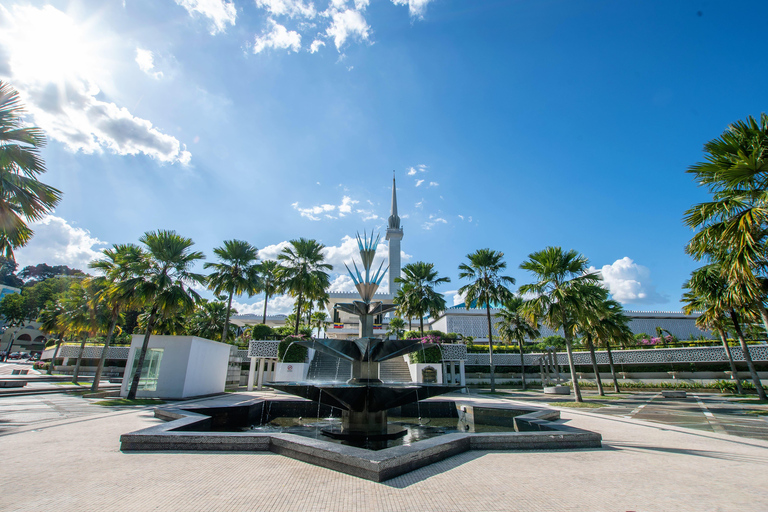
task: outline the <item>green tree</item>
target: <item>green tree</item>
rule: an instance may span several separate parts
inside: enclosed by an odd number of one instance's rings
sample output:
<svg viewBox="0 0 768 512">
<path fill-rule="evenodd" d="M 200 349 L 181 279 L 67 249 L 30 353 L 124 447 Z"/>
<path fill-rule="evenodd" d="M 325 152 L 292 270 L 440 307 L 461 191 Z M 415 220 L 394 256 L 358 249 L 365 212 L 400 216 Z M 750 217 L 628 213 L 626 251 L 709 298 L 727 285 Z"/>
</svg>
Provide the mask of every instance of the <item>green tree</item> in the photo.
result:
<svg viewBox="0 0 768 512">
<path fill-rule="evenodd" d="M 147 308 L 148 312 L 144 338 L 130 387 L 128 398 L 135 400 L 150 338 L 157 320 L 191 312 L 201 297 L 190 286 L 194 284 L 205 284 L 207 280 L 205 276 L 193 272 L 193 266 L 200 260 L 204 259 L 204 255 L 200 252 L 192 250 L 193 242 L 190 238 L 183 237 L 171 230 L 160 230 L 146 233 L 139 240 L 144 246 L 144 253 L 140 261 L 131 270 L 131 277 L 121 282 L 118 287 L 118 295 Z"/>
<path fill-rule="evenodd" d="M 61 199 L 61 192 L 39 181 L 39 177 L 46 172 L 45 164 L 40 155 L 40 150 L 45 144 L 45 136 L 41 128 L 26 126 L 23 119 L 24 109 L 17 91 L 7 83 L 0 81 L 0 251 L 9 259 L 14 259 L 14 250 L 25 245 L 30 239 L 33 233 L 26 223 L 39 220 L 47 214 L 52 212 Z"/>
<path fill-rule="evenodd" d="M 402 318 L 398 317 L 393 317 L 389 323 L 389 328 L 386 335 L 394 335 L 397 339 L 401 339 L 405 331 L 405 322 Z"/>
<path fill-rule="evenodd" d="M 233 296 L 245 293 L 250 297 L 257 291 L 258 279 L 257 249 L 247 242 L 239 240 L 229 240 L 224 242 L 224 246 L 215 248 L 214 252 L 221 261 L 216 263 L 206 263 L 203 268 L 215 270 L 208 277 L 208 287 L 217 295 L 228 294 L 228 298 L 226 310 L 226 319 L 222 328 L 221 341 L 226 343 Z"/>
<path fill-rule="evenodd" d="M 726 315 L 729 316 L 740 343 L 752 380 L 761 399 L 765 401 L 765 393 L 748 349 L 740 324 L 738 311 L 738 300 L 728 282 L 723 276 L 723 270 L 716 264 L 709 264 L 694 271 L 684 286 L 688 291 L 682 296 L 685 303 L 684 312 L 701 311 L 701 315 L 697 320 L 697 325 L 713 327 L 718 330 L 734 376 L 737 380 L 738 387 L 741 387 L 724 330 Z"/>
<path fill-rule="evenodd" d="M 16 271 L 19 265 L 14 260 L 0 256 L 0 284 L 17 288 L 21 288 L 25 282 L 21 278 L 16 275 Z"/>
<path fill-rule="evenodd" d="M 266 324 L 267 308 L 269 299 L 281 290 L 282 286 L 280 279 L 280 267 L 277 261 L 273 260 L 266 260 L 259 264 L 257 271 L 259 278 L 257 284 L 257 293 L 264 293 L 265 297 L 262 324 Z"/>
<path fill-rule="evenodd" d="M 523 344 L 526 338 L 532 340 L 538 338 L 540 334 L 538 327 L 530 324 L 523 316 L 522 311 L 522 307 L 524 300 L 518 296 L 513 296 L 505 302 L 502 308 L 496 315 L 497 320 L 496 324 L 499 334 L 505 341 L 509 342 L 516 341 L 518 345 L 521 362 L 522 390 L 526 390 L 525 366 Z"/>
<path fill-rule="evenodd" d="M 709 201 L 695 205 L 685 213 L 684 223 L 696 231 L 686 249 L 695 259 L 718 264 L 734 295 L 738 294 L 741 305 L 758 313 L 768 333 L 768 313 L 764 305 L 765 291 L 760 282 L 767 268 L 766 253 L 768 249 L 768 197 L 765 192 L 768 188 L 768 115 L 761 114 L 759 121 L 750 116 L 745 120 L 731 124 L 721 136 L 704 144 L 705 161 L 692 165 L 687 172 L 694 175 L 699 185 L 708 189 L 713 198 Z"/>
<path fill-rule="evenodd" d="M 143 253 L 139 247 L 133 244 L 116 244 L 111 248 L 103 249 L 103 258 L 90 263 L 89 267 L 103 274 L 90 279 L 100 288 L 96 298 L 104 304 L 110 311 L 110 321 L 109 326 L 99 360 L 91 389 L 94 393 L 98 391 L 103 370 L 110 344 L 122 312 L 133 300 L 133 296 L 127 296 L 120 290 L 120 284 L 125 280 L 130 278 L 134 267 L 141 264 Z"/>
<path fill-rule="evenodd" d="M 323 311 L 318 311 L 312 314 L 310 325 L 314 328 L 316 328 L 318 337 L 319 337 L 321 331 L 327 328 L 330 323 L 327 313 Z"/>
<path fill-rule="evenodd" d="M 0 314 L 5 320 L 7 325 L 15 327 L 21 327 L 31 318 L 33 313 L 28 295 L 23 293 L 11 293 L 0 299 Z M 7 360 L 8 355 L 11 353 L 16 337 L 19 333 L 17 328 L 17 331 L 11 338 L 3 360 Z"/>
<path fill-rule="evenodd" d="M 576 324 L 576 328 L 583 336 L 584 342 L 590 354 L 590 359 L 598 390 L 601 397 L 605 395 L 596 358 L 594 340 L 598 338 L 608 326 L 605 322 L 608 309 L 609 292 L 605 289 L 598 285 L 588 284 L 583 284 L 580 296 L 582 306 L 578 312 Z"/>
<path fill-rule="evenodd" d="M 223 301 L 210 301 L 203 299 L 198 305 L 195 311 L 190 317 L 188 325 L 187 332 L 192 335 L 212 340 L 220 340 L 223 328 L 228 325 L 229 334 L 236 334 L 236 327 L 228 323 L 228 313 L 233 314 L 237 314 L 236 310 L 228 307 L 227 303 Z"/>
<path fill-rule="evenodd" d="M 613 299 L 610 299 L 603 302 L 593 326 L 597 344 L 606 348 L 611 373 L 615 392 L 620 393 L 614 362 L 611 349 L 611 341 L 618 341 L 622 346 L 629 340 L 633 340 L 633 334 L 628 324 L 630 319 L 626 315 L 621 304 Z"/>
<path fill-rule="evenodd" d="M 55 301 L 49 301 L 47 305 L 40 311 L 37 321 L 41 323 L 40 331 L 47 334 L 56 335 L 56 347 L 50 364 L 46 373 L 51 376 L 54 365 L 59 352 L 61 343 L 67 331 L 67 327 L 64 321 L 64 309 L 59 299 Z"/>
<path fill-rule="evenodd" d="M 528 259 L 519 267 L 532 273 L 537 282 L 520 286 L 520 294 L 531 294 L 535 297 L 523 304 L 523 310 L 529 321 L 535 322 L 539 320 L 555 331 L 562 329 L 566 344 L 571 376 L 576 402 L 583 402 L 577 379 L 573 358 L 572 343 L 574 332 L 580 312 L 584 305 L 582 294 L 589 289 L 584 286 L 597 284 L 600 280 L 599 274 L 588 272 L 589 263 L 587 258 L 573 250 L 565 251 L 559 247 L 548 247 L 543 250 L 530 254 Z"/>
<path fill-rule="evenodd" d="M 446 309 L 446 303 L 443 294 L 436 292 L 434 288 L 440 284 L 451 282 L 448 277 L 438 277 L 438 273 L 434 268 L 434 264 L 421 261 L 405 265 L 402 269 L 402 277 L 395 278 L 395 282 L 401 283 L 400 294 L 395 297 L 396 304 L 400 298 L 405 298 L 404 302 L 408 304 L 409 313 L 419 317 L 421 335 L 424 336 L 424 316 L 428 314 L 433 316 Z"/>
<path fill-rule="evenodd" d="M 282 289 L 297 299 L 295 308 L 296 312 L 294 334 L 299 335 L 299 325 L 301 318 L 302 304 L 305 299 L 312 300 L 326 290 L 329 285 L 329 276 L 327 272 L 333 269 L 332 265 L 325 263 L 325 257 L 323 253 L 324 245 L 314 240 L 302 238 L 290 241 L 290 246 L 284 248 L 278 256 L 278 260 L 281 264 L 279 279 L 282 284 Z"/>
<path fill-rule="evenodd" d="M 495 392 L 495 371 L 493 357 L 493 336 L 490 309 L 494 305 L 499 306 L 512 299 L 512 294 L 508 287 L 515 284 L 514 278 L 499 274 L 506 269 L 506 264 L 503 260 L 504 253 L 486 248 L 467 255 L 468 263 L 459 264 L 459 278 L 470 280 L 470 284 L 461 287 L 458 292 L 465 297 L 465 306 L 468 310 L 474 302 L 479 307 L 484 307 L 486 311 L 489 345 L 491 391 Z"/>
<path fill-rule="evenodd" d="M 102 289 L 97 282 L 81 281 L 73 283 L 62 300 L 63 318 L 68 330 L 81 335 L 81 342 L 71 382 L 78 383 L 83 353 L 88 337 L 92 337 L 99 333 L 106 332 L 110 317 L 110 310 L 97 298 Z"/>
</svg>

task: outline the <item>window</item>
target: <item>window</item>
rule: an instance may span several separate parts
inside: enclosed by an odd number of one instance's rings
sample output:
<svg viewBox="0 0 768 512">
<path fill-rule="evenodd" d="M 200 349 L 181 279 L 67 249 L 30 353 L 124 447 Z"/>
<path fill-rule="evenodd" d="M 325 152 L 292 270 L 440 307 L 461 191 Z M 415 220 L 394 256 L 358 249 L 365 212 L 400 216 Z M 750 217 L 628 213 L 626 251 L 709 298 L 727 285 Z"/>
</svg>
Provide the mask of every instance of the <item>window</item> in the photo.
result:
<svg viewBox="0 0 768 512">
<path fill-rule="evenodd" d="M 159 375 L 160 367 L 164 349 L 152 348 L 147 351 L 139 382 L 138 390 L 153 391 L 157 390 L 157 383 Z M 131 373 L 131 377 L 135 376 L 135 372 L 137 367 L 140 354 L 140 350 L 136 350 Z"/>
</svg>

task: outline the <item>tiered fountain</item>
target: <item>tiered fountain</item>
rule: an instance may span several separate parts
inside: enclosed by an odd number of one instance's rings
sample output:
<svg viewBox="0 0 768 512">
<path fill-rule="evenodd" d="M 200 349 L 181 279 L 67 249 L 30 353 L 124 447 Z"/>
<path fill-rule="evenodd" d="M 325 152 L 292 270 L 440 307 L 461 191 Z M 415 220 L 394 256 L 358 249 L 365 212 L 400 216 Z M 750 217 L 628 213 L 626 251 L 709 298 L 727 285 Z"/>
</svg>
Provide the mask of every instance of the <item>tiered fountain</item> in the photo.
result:
<svg viewBox="0 0 768 512">
<path fill-rule="evenodd" d="M 341 429 L 326 429 L 322 432 L 332 438 L 352 440 L 356 439 L 379 440 L 394 439 L 406 435 L 405 427 L 387 424 L 387 410 L 459 389 L 461 387 L 436 384 L 384 384 L 379 377 L 380 362 L 430 347 L 419 340 L 390 340 L 373 337 L 374 317 L 396 309 L 395 305 L 372 300 L 386 271 L 382 263 L 375 273 L 370 272 L 380 237 L 364 235 L 362 240 L 358 233 L 357 238 L 363 270 L 362 274 L 353 259 L 354 273 L 347 267 L 362 300 L 335 305 L 338 309 L 358 316 L 360 320 L 359 340 L 317 339 L 295 343 L 352 362 L 352 378 L 346 383 L 282 382 L 270 383 L 273 388 L 343 410 Z"/>
</svg>

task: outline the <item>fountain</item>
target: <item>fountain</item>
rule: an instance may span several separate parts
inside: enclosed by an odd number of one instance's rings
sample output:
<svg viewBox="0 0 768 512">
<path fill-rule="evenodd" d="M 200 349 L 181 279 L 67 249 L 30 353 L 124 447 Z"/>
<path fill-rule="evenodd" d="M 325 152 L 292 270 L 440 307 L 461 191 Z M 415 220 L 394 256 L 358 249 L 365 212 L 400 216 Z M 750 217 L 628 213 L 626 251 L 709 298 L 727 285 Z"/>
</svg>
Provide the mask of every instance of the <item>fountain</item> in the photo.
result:
<svg viewBox="0 0 768 512">
<path fill-rule="evenodd" d="M 387 424 L 387 410 L 416 402 L 426 398 L 458 390 L 461 386 L 433 384 L 384 384 L 379 377 L 380 362 L 433 346 L 420 340 L 392 340 L 376 338 L 373 334 L 374 317 L 394 310 L 397 306 L 372 300 L 386 271 L 383 261 L 376 271 L 372 272 L 373 262 L 380 237 L 371 234 L 370 239 L 364 231 L 363 237 L 357 234 L 358 246 L 363 270 L 362 274 L 353 259 L 354 272 L 345 264 L 348 271 L 362 300 L 335 305 L 338 309 L 358 316 L 360 320 L 359 338 L 355 340 L 329 339 L 314 339 L 294 343 L 352 362 L 352 378 L 345 383 L 275 382 L 269 384 L 273 388 L 343 410 L 341 427 L 324 429 L 323 433 L 329 437 L 351 441 L 360 440 L 386 440 L 398 438 L 407 434 L 403 426 Z"/>
</svg>

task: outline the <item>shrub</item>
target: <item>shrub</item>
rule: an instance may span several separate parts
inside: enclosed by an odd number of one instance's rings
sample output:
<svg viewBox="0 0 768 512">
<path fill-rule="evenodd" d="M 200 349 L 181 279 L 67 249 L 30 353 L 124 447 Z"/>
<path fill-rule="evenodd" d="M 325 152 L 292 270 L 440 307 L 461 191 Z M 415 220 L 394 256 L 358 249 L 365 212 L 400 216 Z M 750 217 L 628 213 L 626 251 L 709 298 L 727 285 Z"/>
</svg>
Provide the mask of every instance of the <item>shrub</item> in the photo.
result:
<svg viewBox="0 0 768 512">
<path fill-rule="evenodd" d="M 422 364 L 426 363 L 433 364 L 442 362 L 442 354 L 439 347 L 435 346 L 432 346 L 427 348 L 416 351 L 409 354 L 409 359 L 411 364 Z"/>
<path fill-rule="evenodd" d="M 278 350 L 278 361 L 288 363 L 304 363 L 306 360 L 308 349 L 305 347 L 295 344 L 295 341 L 305 340 L 308 339 L 304 337 L 288 336 L 279 343 Z"/>
<path fill-rule="evenodd" d="M 33 369 L 47 371 L 50 366 L 50 364 L 51 363 L 38 361 L 33 364 Z"/>
<path fill-rule="evenodd" d="M 255 324 L 251 329 L 251 339 L 256 340 L 266 340 L 275 333 L 274 332 L 273 329 L 269 326 L 265 324 Z"/>
</svg>

